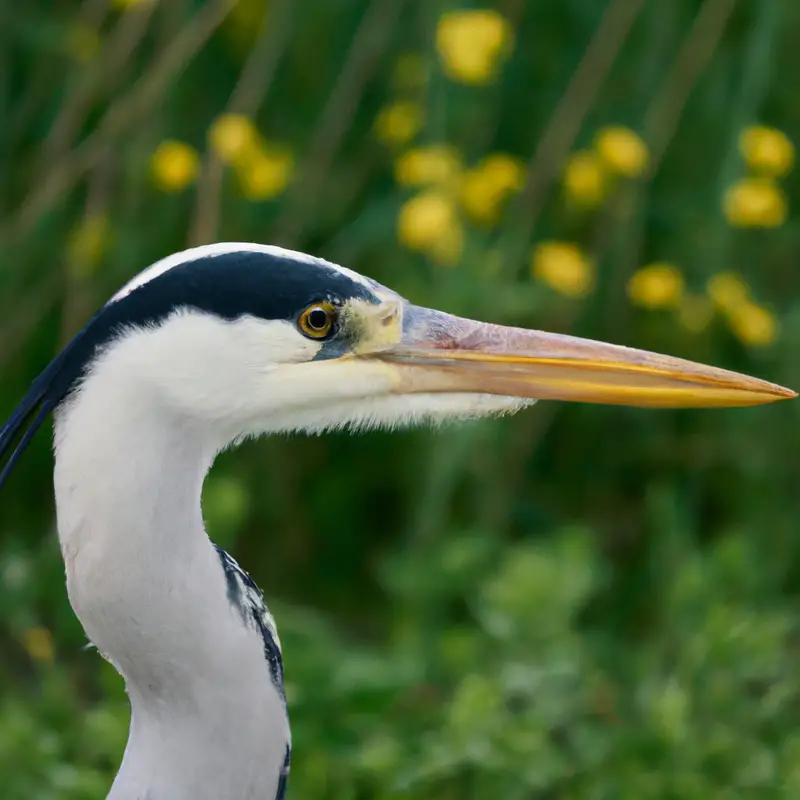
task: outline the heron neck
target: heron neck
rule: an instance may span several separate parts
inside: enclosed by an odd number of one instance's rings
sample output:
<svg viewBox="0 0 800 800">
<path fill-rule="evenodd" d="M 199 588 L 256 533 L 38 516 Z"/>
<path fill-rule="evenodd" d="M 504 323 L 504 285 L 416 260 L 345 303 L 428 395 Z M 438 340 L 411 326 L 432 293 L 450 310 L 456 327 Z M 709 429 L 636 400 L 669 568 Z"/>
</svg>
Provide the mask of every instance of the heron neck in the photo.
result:
<svg viewBox="0 0 800 800">
<path fill-rule="evenodd" d="M 166 621 L 162 615 L 186 612 L 187 595 L 174 593 L 176 586 L 194 582 L 194 574 L 214 569 L 213 552 L 203 526 L 200 501 L 203 479 L 212 459 L 200 440 L 183 423 L 146 403 L 97 393 L 91 379 L 74 402 L 58 413 L 56 420 L 56 453 L 54 477 L 58 532 L 66 569 L 69 599 L 92 641 L 113 660 L 126 679 L 130 679 L 127 661 L 128 631 L 109 630 L 108 617 L 131 618 L 135 609 L 142 637 L 158 635 Z M 184 630 L 195 615 L 190 615 L 178 627 Z M 134 648 L 137 663 L 141 661 L 139 647 Z"/>
<path fill-rule="evenodd" d="M 59 537 L 66 568 L 69 599 L 91 641 L 124 677 L 132 708 L 130 736 L 120 771 L 111 793 L 112 800 L 137 800 L 143 797 L 207 800 L 222 797 L 237 800 L 274 797 L 289 735 L 284 706 L 271 681 L 261 640 L 231 607 L 221 563 L 203 528 L 200 501 L 203 481 L 216 449 L 197 429 L 139 397 L 125 396 L 125 386 L 99 386 L 90 379 L 76 398 L 57 414 L 55 485 Z"/>
</svg>

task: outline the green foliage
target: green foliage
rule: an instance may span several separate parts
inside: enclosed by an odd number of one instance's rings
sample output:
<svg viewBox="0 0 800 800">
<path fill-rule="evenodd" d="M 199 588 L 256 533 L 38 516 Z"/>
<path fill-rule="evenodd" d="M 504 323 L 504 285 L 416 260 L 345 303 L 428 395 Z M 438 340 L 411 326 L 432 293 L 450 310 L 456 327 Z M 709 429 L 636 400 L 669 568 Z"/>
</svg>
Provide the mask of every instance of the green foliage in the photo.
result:
<svg viewBox="0 0 800 800">
<path fill-rule="evenodd" d="M 571 332 L 685 356 L 800 386 L 797 176 L 791 172 L 800 63 L 793 38 L 800 12 L 790 0 L 638 2 L 487 3 L 496 14 L 463 17 L 457 3 L 258 0 L 180 3 L 169 0 L 59 5 L 33 0 L 1 15 L 6 46 L 0 80 L 0 243 L 0 416 L 11 410 L 27 384 L 108 295 L 157 256 L 206 240 L 272 241 L 317 253 L 367 273 L 423 304 L 510 324 Z M 798 605 L 800 410 L 789 404 L 750 410 L 662 412 L 545 404 L 517 417 L 439 431 L 263 440 L 222 456 L 205 488 L 204 513 L 213 539 L 232 551 L 265 589 L 282 634 L 295 745 L 289 797 L 382 800 L 494 798 L 794 798 L 800 796 Z M 68 604 L 53 523 L 48 442 L 40 435 L 3 492 L 0 509 L 0 777 L 7 800 L 86 800 L 104 796 L 125 747 L 129 710 L 119 677 L 87 644 Z"/>
</svg>

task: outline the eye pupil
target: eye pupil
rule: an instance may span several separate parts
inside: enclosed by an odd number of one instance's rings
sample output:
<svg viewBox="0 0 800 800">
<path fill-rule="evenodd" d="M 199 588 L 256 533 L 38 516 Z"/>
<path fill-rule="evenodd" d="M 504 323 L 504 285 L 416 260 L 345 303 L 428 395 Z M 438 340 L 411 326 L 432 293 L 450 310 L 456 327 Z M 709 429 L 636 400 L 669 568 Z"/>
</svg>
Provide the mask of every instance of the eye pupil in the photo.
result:
<svg viewBox="0 0 800 800">
<path fill-rule="evenodd" d="M 314 308 L 307 314 L 307 320 L 309 327 L 316 331 L 320 331 L 325 329 L 329 322 L 328 314 L 323 308 Z"/>
</svg>

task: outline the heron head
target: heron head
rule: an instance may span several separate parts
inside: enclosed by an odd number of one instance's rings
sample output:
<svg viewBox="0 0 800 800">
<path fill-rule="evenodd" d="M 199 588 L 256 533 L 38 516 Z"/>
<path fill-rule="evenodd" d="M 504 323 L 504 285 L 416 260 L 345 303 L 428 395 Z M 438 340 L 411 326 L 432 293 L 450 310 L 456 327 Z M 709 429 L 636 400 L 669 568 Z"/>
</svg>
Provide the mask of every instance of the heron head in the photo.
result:
<svg viewBox="0 0 800 800">
<path fill-rule="evenodd" d="M 794 392 L 756 378 L 643 351 L 568 336 L 473 321 L 412 304 L 389 289 L 350 270 L 310 256 L 263 245 L 223 244 L 201 247 L 171 256 L 148 268 L 113 297 L 40 377 L 0 435 L 1 451 L 38 407 L 39 418 L 90 393 L 104 394 L 104 403 L 157 408 L 167 418 L 188 423 L 209 434 L 218 447 L 242 436 L 277 431 L 404 425 L 514 411 L 541 398 L 639 406 L 686 407 L 754 405 L 796 396 Z"/>
</svg>

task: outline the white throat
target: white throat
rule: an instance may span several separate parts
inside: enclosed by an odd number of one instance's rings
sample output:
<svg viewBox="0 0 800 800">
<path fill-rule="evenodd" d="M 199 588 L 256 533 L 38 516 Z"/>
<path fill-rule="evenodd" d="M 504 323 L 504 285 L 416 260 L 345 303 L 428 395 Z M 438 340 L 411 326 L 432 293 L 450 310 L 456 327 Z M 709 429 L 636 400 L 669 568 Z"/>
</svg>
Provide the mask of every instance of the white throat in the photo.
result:
<svg viewBox="0 0 800 800">
<path fill-rule="evenodd" d="M 89 638 L 124 677 L 132 708 L 130 735 L 121 769 L 109 796 L 115 800 L 220 800 L 274 800 L 289 738 L 288 722 L 282 698 L 272 681 L 261 638 L 232 605 L 221 559 L 204 532 L 200 504 L 202 482 L 220 444 L 205 439 L 201 428 L 172 415 L 134 383 L 101 364 L 56 417 L 55 490 L 59 536 L 66 568 L 69 599 Z"/>
</svg>

